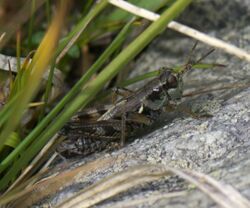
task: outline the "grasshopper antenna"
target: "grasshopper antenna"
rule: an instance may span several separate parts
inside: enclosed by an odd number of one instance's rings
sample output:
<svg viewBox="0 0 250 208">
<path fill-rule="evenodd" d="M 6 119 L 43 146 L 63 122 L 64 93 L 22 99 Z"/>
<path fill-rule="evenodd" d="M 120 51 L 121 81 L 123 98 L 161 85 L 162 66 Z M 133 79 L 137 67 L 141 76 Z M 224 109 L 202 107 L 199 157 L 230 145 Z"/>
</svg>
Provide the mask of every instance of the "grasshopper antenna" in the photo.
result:
<svg viewBox="0 0 250 208">
<path fill-rule="evenodd" d="M 199 63 L 203 60 L 213 52 L 216 50 L 213 48 L 210 50 L 199 59 L 194 63 L 192 64 L 198 64 Z"/>
<path fill-rule="evenodd" d="M 179 74 L 179 76 L 192 68 L 193 62 L 192 64 L 193 60 L 192 62 L 192 57 L 196 47 L 197 47 L 198 43 L 198 42 L 197 40 L 193 46 L 190 51 L 187 59 L 186 64 L 184 64 L 182 69 Z"/>
<path fill-rule="evenodd" d="M 212 53 L 216 50 L 213 48 L 211 49 L 199 59 L 194 63 L 192 64 L 194 65 L 199 63 Z M 226 65 L 222 64 L 213 63 L 213 65 L 212 63 L 213 67 L 226 67 Z"/>
<path fill-rule="evenodd" d="M 195 50 L 198 44 L 198 41 L 196 41 L 189 53 L 188 58 L 186 64 L 187 62 L 186 66 L 187 65 L 192 63 L 192 58 Z"/>
</svg>

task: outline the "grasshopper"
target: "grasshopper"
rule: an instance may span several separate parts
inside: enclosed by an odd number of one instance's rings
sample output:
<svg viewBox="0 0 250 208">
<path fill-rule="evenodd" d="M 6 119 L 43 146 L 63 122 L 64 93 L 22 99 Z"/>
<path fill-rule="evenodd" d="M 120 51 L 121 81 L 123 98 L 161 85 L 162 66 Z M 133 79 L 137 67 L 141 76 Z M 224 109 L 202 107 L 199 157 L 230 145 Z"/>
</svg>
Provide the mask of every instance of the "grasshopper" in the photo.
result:
<svg viewBox="0 0 250 208">
<path fill-rule="evenodd" d="M 180 100 L 182 93 L 182 76 L 173 74 L 170 70 L 164 68 L 159 76 L 149 82 L 141 88 L 130 95 L 120 100 L 113 105 L 106 106 L 102 109 L 105 113 L 96 120 L 86 119 L 90 114 L 96 114 L 100 113 L 100 110 L 90 109 L 77 115 L 66 125 L 62 131 L 62 135 L 69 137 L 60 144 L 58 151 L 62 153 L 65 157 L 72 155 L 87 155 L 93 152 L 112 147 L 119 146 L 119 139 L 121 141 L 120 146 L 123 146 L 125 141 L 125 137 L 133 135 L 136 129 L 142 128 L 145 126 L 151 125 L 154 120 L 158 117 L 163 107 L 173 101 Z M 125 130 L 127 134 L 125 136 Z"/>
<path fill-rule="evenodd" d="M 59 146 L 58 151 L 65 156 L 78 155 L 86 155 L 105 149 L 113 149 L 113 147 L 123 146 L 125 142 L 125 138 L 135 134 L 136 130 L 152 124 L 159 116 L 164 109 L 165 106 L 174 105 L 181 100 L 183 89 L 183 74 L 192 69 L 193 65 L 198 63 L 210 54 L 214 50 L 211 50 L 203 56 L 198 61 L 192 62 L 190 60 L 190 56 L 188 61 L 178 73 L 174 73 L 172 68 L 162 68 L 160 75 L 153 79 L 137 90 L 122 98 L 112 105 L 105 106 L 100 109 L 91 109 L 77 114 L 63 129 L 60 133 L 67 138 Z M 86 118 L 90 115 L 98 116 L 101 112 L 101 116 L 96 119 Z M 195 44 L 191 51 L 192 52 L 196 46 Z"/>
</svg>

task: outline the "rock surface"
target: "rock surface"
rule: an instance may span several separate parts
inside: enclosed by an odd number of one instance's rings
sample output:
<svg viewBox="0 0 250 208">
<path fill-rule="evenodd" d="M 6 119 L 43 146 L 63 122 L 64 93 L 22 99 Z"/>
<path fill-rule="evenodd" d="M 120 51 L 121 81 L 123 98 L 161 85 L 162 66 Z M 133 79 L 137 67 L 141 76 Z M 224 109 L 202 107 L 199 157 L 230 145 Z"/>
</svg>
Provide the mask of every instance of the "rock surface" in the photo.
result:
<svg viewBox="0 0 250 208">
<path fill-rule="evenodd" d="M 73 184 L 61 190 L 53 196 L 48 197 L 42 202 L 33 206 L 55 206 L 76 192 L 112 174 L 136 165 L 147 164 L 161 164 L 182 169 L 192 169 L 209 175 L 221 182 L 229 184 L 239 191 L 242 195 L 250 200 L 250 121 L 250 88 L 243 89 L 229 89 L 222 91 L 214 91 L 194 97 L 188 97 L 184 99 L 183 106 L 191 107 L 198 113 L 204 112 L 214 115 L 210 117 L 205 117 L 201 119 L 195 119 L 182 114 L 163 115 L 160 121 L 149 134 L 137 139 L 123 148 L 111 153 L 102 153 L 85 158 L 77 158 L 70 161 L 76 166 L 93 161 L 97 158 L 112 158 L 112 162 L 97 170 L 85 175 Z M 203 0 L 191 6 L 182 16 L 179 21 L 204 31 L 211 35 L 215 35 L 244 49 L 250 51 L 250 4 L 248 0 L 221 1 L 215 0 Z M 205 62 L 225 63 L 228 67 L 217 69 L 200 71 L 195 69 L 185 76 L 185 88 L 187 92 L 204 88 L 220 87 L 230 83 L 248 83 L 250 76 L 250 64 L 225 54 L 221 51 L 215 51 Z M 150 45 L 143 55 L 138 58 L 136 62 L 137 73 L 158 68 L 162 66 L 172 66 L 178 64 L 183 64 L 194 41 L 173 32 L 167 31 Z M 174 191 L 186 190 L 188 186 L 178 176 L 168 179 L 152 182 L 119 195 L 98 205 L 97 207 L 109 207 L 114 206 L 121 201 L 145 198 L 153 194 L 162 194 Z M 164 207 L 168 205 L 172 207 L 217 207 L 214 201 L 197 189 L 191 189 L 186 196 L 174 198 L 157 200 L 152 203 L 145 203 L 136 207 Z M 205 52 L 208 48 L 200 44 L 194 55 L 199 56 Z"/>
</svg>

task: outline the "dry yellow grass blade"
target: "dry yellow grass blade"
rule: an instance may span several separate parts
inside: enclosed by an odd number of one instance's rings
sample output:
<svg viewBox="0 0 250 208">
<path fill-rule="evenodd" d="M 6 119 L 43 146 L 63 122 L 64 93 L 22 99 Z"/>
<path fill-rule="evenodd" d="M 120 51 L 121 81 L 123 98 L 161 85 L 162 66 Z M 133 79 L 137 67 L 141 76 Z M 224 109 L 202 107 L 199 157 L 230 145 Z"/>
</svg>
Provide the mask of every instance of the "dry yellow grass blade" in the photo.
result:
<svg viewBox="0 0 250 208">
<path fill-rule="evenodd" d="M 54 20 L 50 26 L 48 31 L 47 32 L 34 56 L 32 60 L 30 70 L 31 68 L 31 74 L 30 79 L 37 78 L 41 79 L 42 75 L 47 68 L 56 48 L 59 37 L 60 31 L 62 27 L 66 8 L 66 4 L 62 4 L 62 8 L 59 11 L 58 15 L 55 16 Z"/>
<path fill-rule="evenodd" d="M 6 34 L 7 33 L 2 33 L 0 36 L 0 42 L 3 40 Z"/>
</svg>

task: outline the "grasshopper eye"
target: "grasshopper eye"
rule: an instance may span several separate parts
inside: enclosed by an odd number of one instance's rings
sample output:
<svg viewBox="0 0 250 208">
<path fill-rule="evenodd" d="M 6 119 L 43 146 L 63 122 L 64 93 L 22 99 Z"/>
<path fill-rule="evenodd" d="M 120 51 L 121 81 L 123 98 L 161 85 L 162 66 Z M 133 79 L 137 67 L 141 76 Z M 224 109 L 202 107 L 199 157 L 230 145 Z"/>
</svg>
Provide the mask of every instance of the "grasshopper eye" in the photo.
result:
<svg viewBox="0 0 250 208">
<path fill-rule="evenodd" d="M 167 82 L 168 80 L 168 86 L 171 88 L 176 88 L 178 86 L 178 82 L 177 78 L 173 75 L 171 75 L 169 76 Z"/>
</svg>

